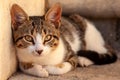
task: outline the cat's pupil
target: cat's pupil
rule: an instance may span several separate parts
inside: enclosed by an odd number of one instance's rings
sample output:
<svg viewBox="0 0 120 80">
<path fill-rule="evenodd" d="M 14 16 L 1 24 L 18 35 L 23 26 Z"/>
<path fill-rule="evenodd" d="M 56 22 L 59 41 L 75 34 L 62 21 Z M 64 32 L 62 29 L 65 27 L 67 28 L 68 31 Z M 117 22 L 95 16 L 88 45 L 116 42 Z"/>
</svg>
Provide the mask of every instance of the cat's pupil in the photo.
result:
<svg viewBox="0 0 120 80">
<path fill-rule="evenodd" d="M 35 26 L 35 24 L 36 23 L 32 22 L 32 26 Z"/>
<path fill-rule="evenodd" d="M 46 35 L 46 30 L 45 29 L 43 30 Z"/>
</svg>

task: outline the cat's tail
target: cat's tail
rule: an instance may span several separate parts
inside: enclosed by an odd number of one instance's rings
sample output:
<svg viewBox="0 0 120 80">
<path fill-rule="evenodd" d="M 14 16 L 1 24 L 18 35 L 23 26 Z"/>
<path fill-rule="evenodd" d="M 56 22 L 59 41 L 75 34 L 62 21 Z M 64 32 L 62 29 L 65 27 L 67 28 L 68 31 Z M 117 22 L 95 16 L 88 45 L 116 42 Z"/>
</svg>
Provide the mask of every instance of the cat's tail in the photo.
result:
<svg viewBox="0 0 120 80">
<path fill-rule="evenodd" d="M 113 52 L 113 50 L 109 48 L 107 52 L 108 53 L 103 53 L 101 54 L 97 52 L 88 50 L 83 50 L 79 51 L 77 55 L 81 57 L 79 58 L 84 57 L 86 59 L 91 60 L 89 61 L 93 63 L 92 64 L 100 65 L 113 63 L 114 62 L 117 60 L 117 56 L 115 52 L 114 50 Z M 82 66 L 87 66 L 90 64 L 88 63 L 84 63 L 85 61 L 82 63 Z"/>
</svg>

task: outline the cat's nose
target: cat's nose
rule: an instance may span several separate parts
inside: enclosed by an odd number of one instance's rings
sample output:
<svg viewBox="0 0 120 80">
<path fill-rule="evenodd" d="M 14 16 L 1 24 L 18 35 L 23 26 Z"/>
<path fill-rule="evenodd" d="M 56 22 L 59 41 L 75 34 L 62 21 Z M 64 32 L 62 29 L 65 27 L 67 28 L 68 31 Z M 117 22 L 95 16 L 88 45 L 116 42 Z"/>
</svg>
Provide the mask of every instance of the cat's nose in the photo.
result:
<svg viewBox="0 0 120 80">
<path fill-rule="evenodd" d="M 40 55 L 41 54 L 43 50 L 36 50 L 36 52 Z"/>
</svg>

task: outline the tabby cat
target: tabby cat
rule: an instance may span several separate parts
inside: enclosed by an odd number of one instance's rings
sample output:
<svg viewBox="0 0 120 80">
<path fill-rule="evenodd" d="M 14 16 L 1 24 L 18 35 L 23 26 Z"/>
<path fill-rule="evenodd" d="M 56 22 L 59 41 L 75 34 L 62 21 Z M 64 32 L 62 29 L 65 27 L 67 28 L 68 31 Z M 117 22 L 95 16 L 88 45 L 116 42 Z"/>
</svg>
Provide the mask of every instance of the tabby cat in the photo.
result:
<svg viewBox="0 0 120 80">
<path fill-rule="evenodd" d="M 44 17 L 35 16 L 33 17 L 29 17 L 26 13 L 21 7 L 16 4 L 14 4 L 11 8 L 11 18 L 12 24 L 13 38 L 15 46 L 17 51 L 17 55 L 19 62 L 19 66 L 21 70 L 25 73 L 36 76 L 41 77 L 47 77 L 50 75 L 48 74 L 58 75 L 66 73 L 74 69 L 78 66 L 82 66 L 83 67 L 88 66 L 93 64 L 97 64 L 98 65 L 111 63 L 116 61 L 117 60 L 117 56 L 115 54 L 114 50 L 106 44 L 101 34 L 100 33 L 91 22 L 80 16 L 76 14 L 71 15 L 68 17 L 61 17 L 62 11 L 60 4 L 56 4 L 51 7 L 45 15 Z"/>
</svg>

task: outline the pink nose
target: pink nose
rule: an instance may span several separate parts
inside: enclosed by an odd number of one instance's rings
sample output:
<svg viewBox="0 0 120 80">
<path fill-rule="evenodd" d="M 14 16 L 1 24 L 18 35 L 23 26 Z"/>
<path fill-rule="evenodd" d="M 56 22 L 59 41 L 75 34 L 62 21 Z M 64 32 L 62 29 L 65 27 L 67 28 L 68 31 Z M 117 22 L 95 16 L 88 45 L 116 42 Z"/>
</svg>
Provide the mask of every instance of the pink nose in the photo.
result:
<svg viewBox="0 0 120 80">
<path fill-rule="evenodd" d="M 40 55 L 41 54 L 43 50 L 36 50 L 36 52 Z"/>
</svg>

